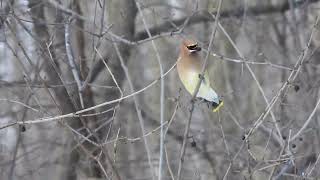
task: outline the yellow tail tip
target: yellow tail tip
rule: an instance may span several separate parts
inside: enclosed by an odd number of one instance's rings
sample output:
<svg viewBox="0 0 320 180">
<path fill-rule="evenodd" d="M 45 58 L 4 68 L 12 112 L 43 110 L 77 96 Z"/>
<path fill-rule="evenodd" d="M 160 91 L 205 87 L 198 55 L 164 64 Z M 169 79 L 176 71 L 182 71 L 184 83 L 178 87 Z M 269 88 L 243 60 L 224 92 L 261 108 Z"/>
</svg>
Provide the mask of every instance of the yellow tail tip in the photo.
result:
<svg viewBox="0 0 320 180">
<path fill-rule="evenodd" d="M 222 100 L 217 107 L 214 107 L 212 111 L 215 112 L 219 111 L 219 110 L 224 104 L 224 102 Z"/>
</svg>

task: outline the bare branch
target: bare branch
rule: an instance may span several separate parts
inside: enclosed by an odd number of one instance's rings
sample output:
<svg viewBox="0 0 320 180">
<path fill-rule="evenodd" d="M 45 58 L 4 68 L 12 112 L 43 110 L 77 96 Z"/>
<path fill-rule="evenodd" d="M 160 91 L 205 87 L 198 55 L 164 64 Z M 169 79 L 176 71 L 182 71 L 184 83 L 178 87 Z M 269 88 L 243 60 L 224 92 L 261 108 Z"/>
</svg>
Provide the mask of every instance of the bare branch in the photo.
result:
<svg viewBox="0 0 320 180">
<path fill-rule="evenodd" d="M 290 1 L 283 1 L 283 3 L 275 5 L 270 5 L 273 4 L 262 6 L 257 5 L 259 6 L 250 7 L 246 9 L 247 15 L 257 16 L 262 15 L 266 15 L 274 13 L 283 13 L 290 9 L 289 2 Z M 151 28 L 149 29 L 152 36 L 158 35 L 159 34 L 165 32 L 175 31 L 175 27 L 172 26 L 172 22 L 173 23 L 179 26 L 183 24 L 188 17 L 185 17 L 178 19 L 171 22 L 167 22 Z M 211 14 L 216 14 L 218 10 L 215 12 L 210 12 L 196 15 L 190 18 L 189 23 L 189 25 L 203 22 L 212 21 Z M 221 19 L 236 17 L 237 18 L 243 16 L 245 9 L 236 8 L 238 9 L 233 9 L 222 11 L 221 10 L 220 15 Z M 135 39 L 138 40 L 146 39 L 149 37 L 146 31 L 142 31 L 137 33 L 136 34 Z M 320 1 L 318 0 L 310 0 L 306 1 L 301 1 L 309 4 L 316 3 Z M 296 9 L 300 6 L 295 6 Z"/>
</svg>

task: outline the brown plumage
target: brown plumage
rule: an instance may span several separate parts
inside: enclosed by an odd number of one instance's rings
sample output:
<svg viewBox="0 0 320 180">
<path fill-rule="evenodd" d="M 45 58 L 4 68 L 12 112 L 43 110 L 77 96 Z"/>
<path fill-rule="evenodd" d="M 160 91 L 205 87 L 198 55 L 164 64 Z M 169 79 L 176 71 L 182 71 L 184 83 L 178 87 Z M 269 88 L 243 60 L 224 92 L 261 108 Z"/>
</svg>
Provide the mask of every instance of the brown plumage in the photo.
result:
<svg viewBox="0 0 320 180">
<path fill-rule="evenodd" d="M 189 71 L 201 72 L 202 66 L 202 59 L 198 56 L 200 56 L 198 52 L 202 51 L 201 50 L 201 48 L 197 46 L 197 43 L 190 40 L 184 40 L 180 47 L 180 53 L 179 57 L 180 59 L 177 63 L 177 67 L 179 75 L 179 76 L 188 72 Z M 186 47 L 190 45 L 196 45 L 196 47 L 198 48 L 191 52 L 190 51 L 190 50 Z"/>
</svg>

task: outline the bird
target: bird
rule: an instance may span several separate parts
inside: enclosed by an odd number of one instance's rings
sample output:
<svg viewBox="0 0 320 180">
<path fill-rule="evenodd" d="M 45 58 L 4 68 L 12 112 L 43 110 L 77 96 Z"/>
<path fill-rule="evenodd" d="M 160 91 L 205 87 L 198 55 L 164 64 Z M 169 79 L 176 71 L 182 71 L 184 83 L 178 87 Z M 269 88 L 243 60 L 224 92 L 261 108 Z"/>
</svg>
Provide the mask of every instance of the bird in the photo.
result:
<svg viewBox="0 0 320 180">
<path fill-rule="evenodd" d="M 186 90 L 192 95 L 194 92 L 200 79 L 202 80 L 200 87 L 196 96 L 198 99 L 202 100 L 207 103 L 209 107 L 211 107 L 213 112 L 217 112 L 223 105 L 223 101 L 221 99 L 215 91 L 210 84 L 209 75 L 207 71 L 204 72 L 204 76 L 201 76 L 202 68 L 204 61 L 200 56 L 201 48 L 196 41 L 188 39 L 187 40 L 183 40 L 180 46 L 180 51 L 179 56 L 177 62 L 177 69 L 179 77 Z"/>
</svg>

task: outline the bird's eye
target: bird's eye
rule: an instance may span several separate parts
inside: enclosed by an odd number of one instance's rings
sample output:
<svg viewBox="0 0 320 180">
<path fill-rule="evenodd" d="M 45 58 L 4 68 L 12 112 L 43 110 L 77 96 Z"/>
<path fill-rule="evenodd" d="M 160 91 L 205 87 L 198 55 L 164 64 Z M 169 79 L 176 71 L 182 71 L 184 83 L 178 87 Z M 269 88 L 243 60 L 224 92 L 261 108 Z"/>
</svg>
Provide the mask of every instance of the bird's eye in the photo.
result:
<svg viewBox="0 0 320 180">
<path fill-rule="evenodd" d="M 195 50 L 197 48 L 197 44 L 195 44 L 187 46 L 188 49 L 191 50 Z"/>
</svg>

